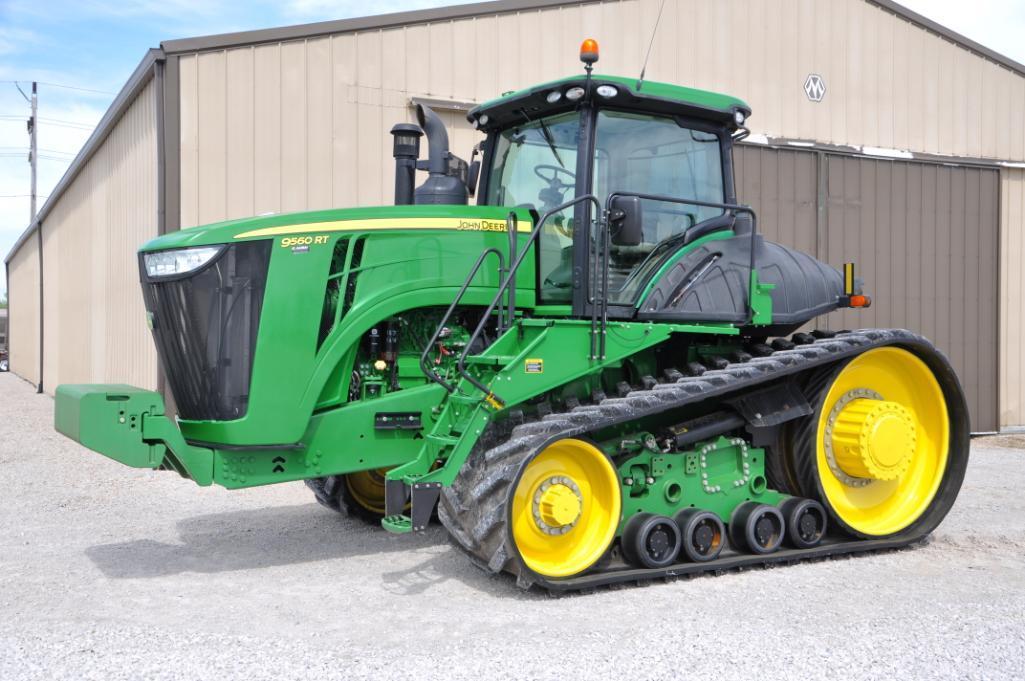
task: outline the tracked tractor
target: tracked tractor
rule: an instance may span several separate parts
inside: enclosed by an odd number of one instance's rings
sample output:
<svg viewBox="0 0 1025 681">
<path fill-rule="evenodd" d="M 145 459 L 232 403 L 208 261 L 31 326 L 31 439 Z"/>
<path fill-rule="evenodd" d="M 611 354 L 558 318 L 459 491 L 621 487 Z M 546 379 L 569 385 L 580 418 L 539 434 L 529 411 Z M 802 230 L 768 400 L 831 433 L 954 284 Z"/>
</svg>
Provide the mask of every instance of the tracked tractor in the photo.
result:
<svg viewBox="0 0 1025 681">
<path fill-rule="evenodd" d="M 61 385 L 56 394 L 56 429 L 86 446 L 132 467 L 174 471 L 198 484 L 240 488 L 304 480 L 322 505 L 379 522 L 390 533 L 422 532 L 437 517 L 459 547 L 487 571 L 512 573 L 520 586 L 561 590 L 910 545 L 928 536 L 951 508 L 966 470 L 970 429 L 963 391 L 947 359 L 923 337 L 899 328 L 802 332 L 819 315 L 871 304 L 851 264 L 835 267 L 761 236 L 756 212 L 736 196 L 732 154 L 752 111 L 735 97 L 672 85 L 592 73 L 598 46 L 588 39 L 581 49 L 581 74 L 503 95 L 470 111 L 467 118 L 484 137 L 467 163 L 453 154 L 440 118 L 421 104 L 417 122 L 394 127 L 395 205 L 254 217 L 168 233 L 142 246 L 138 258 L 147 317 L 174 404 L 170 410 L 160 393 L 122 385 Z"/>
</svg>

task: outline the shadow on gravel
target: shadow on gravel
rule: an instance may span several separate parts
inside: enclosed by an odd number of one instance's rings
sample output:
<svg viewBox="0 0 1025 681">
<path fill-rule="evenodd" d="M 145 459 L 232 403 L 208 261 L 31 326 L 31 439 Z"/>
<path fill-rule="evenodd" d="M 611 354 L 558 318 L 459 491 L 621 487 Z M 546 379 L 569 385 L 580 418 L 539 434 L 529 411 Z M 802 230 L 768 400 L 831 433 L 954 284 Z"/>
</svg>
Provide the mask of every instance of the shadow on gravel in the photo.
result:
<svg viewBox="0 0 1025 681">
<path fill-rule="evenodd" d="M 305 563 L 392 552 L 407 552 L 448 543 L 448 538 L 443 528 L 436 526 L 414 536 L 395 536 L 357 519 L 319 513 L 317 505 L 303 505 L 228 512 L 195 517 L 177 522 L 181 543 L 170 544 L 146 539 L 89 547 L 85 553 L 107 577 L 122 579 L 153 578 L 188 572 L 217 573 Z"/>
</svg>

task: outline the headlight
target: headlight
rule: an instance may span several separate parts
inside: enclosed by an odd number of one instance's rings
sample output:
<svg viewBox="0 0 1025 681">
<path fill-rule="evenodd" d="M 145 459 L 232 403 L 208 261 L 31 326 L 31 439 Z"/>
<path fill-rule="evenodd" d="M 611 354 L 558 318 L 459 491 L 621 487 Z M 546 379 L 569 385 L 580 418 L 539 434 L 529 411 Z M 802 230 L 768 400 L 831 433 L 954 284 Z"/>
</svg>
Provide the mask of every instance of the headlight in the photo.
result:
<svg viewBox="0 0 1025 681">
<path fill-rule="evenodd" d="M 737 126 L 742 126 L 745 120 L 745 116 L 744 112 L 740 110 L 736 110 L 734 113 L 734 120 Z"/>
<path fill-rule="evenodd" d="M 615 96 L 618 94 L 618 90 L 614 86 L 608 85 L 601 85 L 596 88 L 597 94 L 604 98 L 610 98 Z"/>
<path fill-rule="evenodd" d="M 563 94 L 557 90 L 555 90 L 548 93 L 546 97 L 546 101 L 551 104 L 553 104 L 560 100 Z"/>
<path fill-rule="evenodd" d="M 147 275 L 152 278 L 172 276 L 184 274 L 203 267 L 219 254 L 222 248 L 221 246 L 205 246 L 199 247 L 144 253 L 144 259 Z"/>
<path fill-rule="evenodd" d="M 585 92 L 582 87 L 574 87 L 567 90 L 565 94 L 566 98 L 571 101 L 576 101 L 580 99 L 584 96 Z"/>
</svg>

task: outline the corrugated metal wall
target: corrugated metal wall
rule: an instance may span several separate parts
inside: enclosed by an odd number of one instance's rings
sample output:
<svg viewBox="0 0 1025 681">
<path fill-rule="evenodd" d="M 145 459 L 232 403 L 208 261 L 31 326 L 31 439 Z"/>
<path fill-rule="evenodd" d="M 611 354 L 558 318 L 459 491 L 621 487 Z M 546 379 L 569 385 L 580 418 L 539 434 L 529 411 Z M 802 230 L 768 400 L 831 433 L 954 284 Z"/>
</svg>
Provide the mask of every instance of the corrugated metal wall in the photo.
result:
<svg viewBox="0 0 1025 681">
<path fill-rule="evenodd" d="M 408 100 L 413 95 L 481 102 L 505 91 L 581 71 L 575 52 L 582 36 L 594 36 L 602 45 L 602 72 L 638 74 L 660 1 L 627 0 L 486 16 L 181 56 L 182 226 L 268 211 L 379 203 L 388 199 L 391 183 L 389 127 L 409 118 Z M 1025 161 L 1025 78 L 862 0 L 727 0 L 711 3 L 694 0 L 669 0 L 646 74 L 648 78 L 737 94 L 753 105 L 752 130 L 757 133 L 833 143 L 899 148 L 927 152 Z M 822 103 L 809 102 L 802 88 L 808 73 L 822 75 L 828 88 Z M 470 133 L 460 132 L 452 147 L 467 156 Z"/>
<path fill-rule="evenodd" d="M 1000 268 L 1003 273 L 1000 294 L 1000 333 L 1001 337 L 1000 368 L 1000 425 L 1025 425 L 1025 341 L 1025 260 L 1025 191 L 1025 169 L 1003 169 L 1001 173 L 1001 223 L 1006 227 L 1001 231 L 1000 258 Z"/>
<path fill-rule="evenodd" d="M 32 383 L 39 383 L 39 279 L 38 240 L 33 237 L 24 243 L 8 264 L 9 313 L 8 345 L 10 353 L 10 366 L 11 370 Z"/>
<path fill-rule="evenodd" d="M 928 337 L 950 358 L 968 395 L 974 431 L 996 430 L 998 426 L 998 344 L 999 228 L 998 213 L 999 173 L 995 170 L 924 163 L 891 161 L 746 146 L 736 155 L 739 198 L 757 209 L 763 233 L 769 238 L 804 250 L 835 266 L 854 260 L 873 300 L 871 309 L 831 314 L 819 322 L 823 328 L 900 327 L 917 331 Z M 1004 347 L 1020 348 L 1020 339 L 1005 339 Z M 819 170 L 824 192 L 819 196 Z"/>
<path fill-rule="evenodd" d="M 820 256 L 816 231 L 818 161 L 815 152 L 779 150 L 742 144 L 735 149 L 735 172 L 738 200 L 753 207 L 757 213 L 759 230 L 768 239 L 779 242 L 816 256 Z"/>
<path fill-rule="evenodd" d="M 44 389 L 51 394 L 59 383 L 124 382 L 146 388 L 156 388 L 156 358 L 146 321 L 138 280 L 137 247 L 157 235 L 157 169 L 155 84 L 153 80 L 140 93 L 104 143 L 53 208 L 43 223 L 44 313 Z M 12 284 L 12 302 L 25 294 L 21 286 Z"/>
</svg>

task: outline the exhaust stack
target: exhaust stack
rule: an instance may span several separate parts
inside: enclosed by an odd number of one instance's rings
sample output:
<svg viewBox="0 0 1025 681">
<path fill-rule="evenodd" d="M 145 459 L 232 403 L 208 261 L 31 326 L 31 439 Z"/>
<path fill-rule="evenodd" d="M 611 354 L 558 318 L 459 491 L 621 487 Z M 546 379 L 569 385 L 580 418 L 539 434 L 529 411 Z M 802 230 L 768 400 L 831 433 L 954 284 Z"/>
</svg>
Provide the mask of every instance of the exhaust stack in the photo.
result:
<svg viewBox="0 0 1025 681">
<path fill-rule="evenodd" d="M 447 131 L 439 116 L 428 107 L 422 104 L 417 104 L 417 119 L 427 138 L 429 147 L 429 155 L 426 167 L 428 179 L 414 191 L 415 204 L 468 204 L 468 194 L 466 180 L 467 164 L 450 153 Z"/>
</svg>

